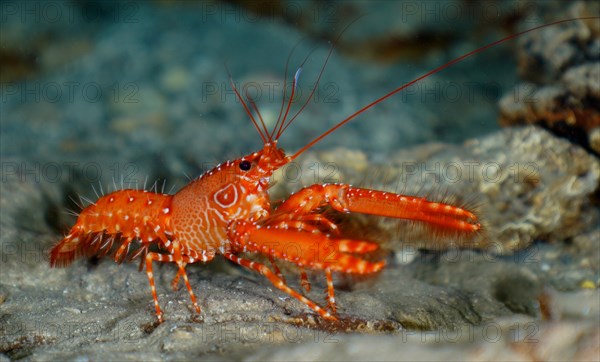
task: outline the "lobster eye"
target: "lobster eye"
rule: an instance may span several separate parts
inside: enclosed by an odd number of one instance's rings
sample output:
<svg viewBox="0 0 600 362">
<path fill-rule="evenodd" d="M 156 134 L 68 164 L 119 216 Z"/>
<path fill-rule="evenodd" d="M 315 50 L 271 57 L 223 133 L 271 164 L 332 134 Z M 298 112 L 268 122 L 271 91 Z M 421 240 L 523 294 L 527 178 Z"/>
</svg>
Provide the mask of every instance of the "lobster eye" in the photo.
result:
<svg viewBox="0 0 600 362">
<path fill-rule="evenodd" d="M 241 170 L 246 171 L 250 170 L 251 166 L 251 162 L 249 161 L 245 160 L 240 162 L 239 166 Z"/>
</svg>

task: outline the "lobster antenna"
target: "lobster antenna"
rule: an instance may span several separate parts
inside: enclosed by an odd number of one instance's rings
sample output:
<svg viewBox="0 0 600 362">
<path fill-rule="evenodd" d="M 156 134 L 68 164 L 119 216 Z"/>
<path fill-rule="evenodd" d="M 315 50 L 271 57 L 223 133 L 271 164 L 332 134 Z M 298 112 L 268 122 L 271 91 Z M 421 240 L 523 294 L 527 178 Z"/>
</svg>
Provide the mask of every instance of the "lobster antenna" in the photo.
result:
<svg viewBox="0 0 600 362">
<path fill-rule="evenodd" d="M 305 102 L 302 106 L 287 123 L 285 126 L 281 127 L 277 135 L 278 139 L 283 133 L 306 107 L 310 101 L 313 97 L 318 86 L 326 66 L 335 47 L 332 42 L 329 52 L 323 65 L 320 71 L 314 86 L 313 87 L 309 96 Z M 297 72 L 295 78 L 296 82 L 300 74 Z M 300 67 L 299 71 L 302 69 Z"/>
<path fill-rule="evenodd" d="M 283 79 L 284 83 L 283 84 L 283 96 L 281 104 L 280 111 L 278 116 L 277 121 L 273 130 L 273 133 L 270 134 L 271 138 L 275 132 L 275 131 L 278 127 L 283 113 L 283 110 L 285 106 L 285 100 L 287 93 L 287 75 L 290 61 L 293 54 L 303 39 L 301 38 L 294 46 L 291 51 L 287 58 L 285 66 L 284 74 Z"/>
<path fill-rule="evenodd" d="M 422 80 L 470 57 L 483 51 L 512 39 L 516 38 L 539 29 L 577 20 L 595 20 L 600 19 L 600 17 L 581 17 L 561 20 L 538 26 L 516 33 L 473 50 L 446 63 L 401 86 L 379 98 L 364 106 L 313 140 L 291 156 L 292 161 L 305 151 L 313 146 L 327 136 L 359 115 L 371 108 L 410 86 Z"/>
<path fill-rule="evenodd" d="M 276 125 L 273 131 L 274 132 L 279 128 L 275 137 L 275 139 L 278 139 L 281 133 L 281 129 L 285 123 L 285 121 L 290 110 L 292 102 L 294 97 L 298 79 L 300 74 L 302 70 L 302 66 L 298 68 L 295 74 L 294 79 L 292 83 L 292 88 L 289 100 L 283 117 L 278 125 Z"/>
<path fill-rule="evenodd" d="M 276 139 L 278 139 L 292 122 L 297 118 L 306 107 L 310 101 L 313 97 L 318 86 L 325 69 L 336 45 L 339 41 L 344 33 L 355 23 L 360 19 L 361 19 L 363 15 L 356 18 L 346 25 L 344 28 L 336 38 L 331 44 L 330 49 L 323 65 L 320 71 L 314 86 L 313 87 L 309 96 L 305 102 L 302 106 L 294 115 L 285 126 L 283 125 L 285 122 L 285 116 L 283 121 L 277 134 Z M 298 81 L 299 73 L 310 56 L 314 50 L 314 48 L 304 60 L 301 65 L 299 70 L 296 73 L 294 78 L 295 84 Z M 287 117 L 287 111 L 286 114 Z"/>
<path fill-rule="evenodd" d="M 239 99 L 243 106 L 247 114 L 250 118 L 252 122 L 259 134 L 264 144 L 267 142 L 267 139 L 263 134 L 261 130 L 246 103 L 242 97 L 241 96 L 234 84 L 232 76 L 226 63 L 224 65 L 229 77 L 230 84 L 232 87 L 238 99 Z"/>
<path fill-rule="evenodd" d="M 279 138 L 283 132 L 284 126 L 286 122 L 287 117 L 293 101 L 293 93 L 292 94 L 289 100 L 287 109 L 285 114 L 280 123 L 279 119 L 273 131 L 273 133 L 277 132 L 275 139 Z M 316 49 L 314 46 L 313 48 L 304 59 L 294 75 L 293 82 L 292 91 L 294 92 L 299 83 L 299 79 L 305 65 L 309 58 Z"/>
<path fill-rule="evenodd" d="M 248 100 L 250 103 L 253 109 L 258 116 L 264 132 L 268 137 L 269 144 L 271 141 L 272 143 L 272 137 L 268 130 L 266 126 L 263 118 L 254 100 L 250 95 L 247 88 L 246 89 L 245 95 Z"/>
</svg>

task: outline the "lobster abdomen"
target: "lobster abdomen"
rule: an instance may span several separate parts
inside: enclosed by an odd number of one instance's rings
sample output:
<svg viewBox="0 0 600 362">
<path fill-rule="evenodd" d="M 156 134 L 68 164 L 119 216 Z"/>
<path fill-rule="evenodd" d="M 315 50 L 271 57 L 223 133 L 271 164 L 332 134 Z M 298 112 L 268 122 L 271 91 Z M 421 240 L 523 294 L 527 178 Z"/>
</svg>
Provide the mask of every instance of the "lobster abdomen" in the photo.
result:
<svg viewBox="0 0 600 362">
<path fill-rule="evenodd" d="M 68 266 L 76 258 L 80 256 L 104 255 L 110 252 L 113 244 L 120 241 L 128 248 L 131 241 L 138 238 L 142 244 L 148 244 L 157 240 L 166 241 L 165 233 L 170 231 L 170 222 L 172 195 L 127 189 L 114 192 L 101 197 L 94 203 L 82 210 L 75 225 L 70 229 L 69 234 L 62 239 L 50 252 L 50 266 L 55 267 Z M 125 255 L 121 255 L 120 262 Z"/>
</svg>

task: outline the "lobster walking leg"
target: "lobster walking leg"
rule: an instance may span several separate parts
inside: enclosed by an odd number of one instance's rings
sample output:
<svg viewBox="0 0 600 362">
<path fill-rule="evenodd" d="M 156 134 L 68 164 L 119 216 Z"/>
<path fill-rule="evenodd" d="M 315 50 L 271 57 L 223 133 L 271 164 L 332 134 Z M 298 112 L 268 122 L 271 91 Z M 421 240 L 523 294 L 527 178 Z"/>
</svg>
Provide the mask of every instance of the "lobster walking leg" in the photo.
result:
<svg viewBox="0 0 600 362">
<path fill-rule="evenodd" d="M 178 265 L 178 272 L 173 281 L 172 286 L 177 284 L 180 276 L 182 276 L 194 307 L 197 313 L 201 313 L 200 309 L 185 270 L 186 264 L 195 260 L 185 255 L 179 255 L 176 261 L 172 254 L 162 254 L 153 252 L 149 252 L 146 256 L 146 271 L 150 286 L 155 306 L 157 317 L 160 323 L 163 321 L 162 314 L 158 301 L 158 297 L 156 291 L 155 283 L 153 275 L 152 261 L 167 262 L 176 262 Z M 178 242 L 174 242 L 174 245 L 178 245 Z M 173 247 L 177 248 L 179 247 L 175 246 Z"/>
<path fill-rule="evenodd" d="M 282 280 L 266 266 L 260 263 L 239 257 L 231 253 L 227 252 L 223 254 L 225 258 L 229 259 L 235 263 L 258 272 L 271 281 L 274 286 L 300 301 L 316 312 L 322 317 L 329 320 L 338 320 L 334 316 L 319 306 L 314 302 L 287 286 L 283 280 Z"/>
<path fill-rule="evenodd" d="M 154 260 L 164 262 L 169 261 L 165 258 L 163 258 L 163 254 L 153 253 L 155 252 L 149 252 L 146 256 L 146 272 L 149 282 L 154 302 L 156 313 L 159 323 L 163 323 L 163 314 L 160 308 L 158 301 L 153 273 L 152 262 Z"/>
<path fill-rule="evenodd" d="M 285 279 L 279 268 L 276 263 L 272 255 L 269 255 L 268 258 L 270 262 L 274 272 L 277 276 L 278 277 L 285 283 Z"/>
<path fill-rule="evenodd" d="M 340 231 L 337 225 L 323 215 L 319 214 L 304 214 L 298 215 L 294 220 L 290 220 L 289 215 L 290 214 L 276 213 L 271 216 L 268 222 L 268 226 L 277 226 L 281 228 L 293 228 L 311 232 L 325 231 L 335 236 L 340 236 Z"/>
<path fill-rule="evenodd" d="M 171 288 L 175 291 L 177 291 L 178 290 L 179 280 L 182 275 L 181 271 L 179 268 L 177 273 L 171 282 Z M 184 263 L 184 269 L 187 264 Z"/>
<path fill-rule="evenodd" d="M 334 287 L 333 282 L 332 273 L 330 269 L 325 269 L 327 284 L 327 299 L 328 305 L 333 314 L 336 314 L 337 307 L 336 306 L 334 291 Z"/>
<path fill-rule="evenodd" d="M 421 221 L 452 230 L 468 232 L 474 232 L 480 230 L 481 226 L 477 221 L 476 215 L 462 208 L 442 203 L 432 202 L 424 198 L 359 188 L 343 184 L 326 184 L 322 185 L 313 185 L 302 189 L 290 197 L 277 208 L 275 217 L 279 219 L 284 218 L 286 214 L 288 219 L 295 220 L 298 216 L 310 213 L 316 209 L 328 205 L 341 212 L 357 212 L 374 215 Z"/>
<path fill-rule="evenodd" d="M 310 292 L 311 288 L 310 281 L 309 283 L 308 277 L 306 271 L 302 268 L 300 268 L 301 278 L 301 282 L 300 280 L 301 285 L 307 293 Z"/>
</svg>

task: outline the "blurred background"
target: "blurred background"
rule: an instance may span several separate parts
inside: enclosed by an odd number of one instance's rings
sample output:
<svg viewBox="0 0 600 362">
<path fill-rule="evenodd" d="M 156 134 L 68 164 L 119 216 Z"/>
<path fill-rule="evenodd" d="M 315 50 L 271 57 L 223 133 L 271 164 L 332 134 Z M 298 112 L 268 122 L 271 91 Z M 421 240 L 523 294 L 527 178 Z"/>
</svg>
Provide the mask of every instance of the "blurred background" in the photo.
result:
<svg viewBox="0 0 600 362">
<path fill-rule="evenodd" d="M 85 177 L 109 182 L 126 176 L 138 180 L 161 177 L 182 178 L 184 174 L 195 175 L 208 166 L 259 148 L 261 143 L 239 101 L 233 95 L 225 67 L 226 63 L 238 88 L 254 98 L 267 124 L 272 127 L 279 113 L 285 81 L 289 89 L 294 72 L 305 61 L 292 113 L 308 99 L 334 39 L 340 37 L 313 97 L 295 123 L 287 130 L 279 145 L 291 151 L 300 147 L 364 105 L 456 56 L 522 29 L 556 18 L 565 5 L 558 1 L 531 2 L 471 1 L 300 1 L 270 0 L 266 1 L 150 1 L 146 2 L 84 1 L 7 1 L 2 3 L 2 46 L 0 50 L 2 157 L 37 162 L 58 162 L 61 169 L 82 173 L 89 163 L 100 164 L 102 176 Z M 327 148 L 342 146 L 384 156 L 392 150 L 426 142 L 458 142 L 497 130 L 497 101 L 517 83 L 515 42 L 509 42 L 435 75 L 371 109 L 318 145 Z M 121 170 L 132 161 L 135 169 Z"/>
</svg>

